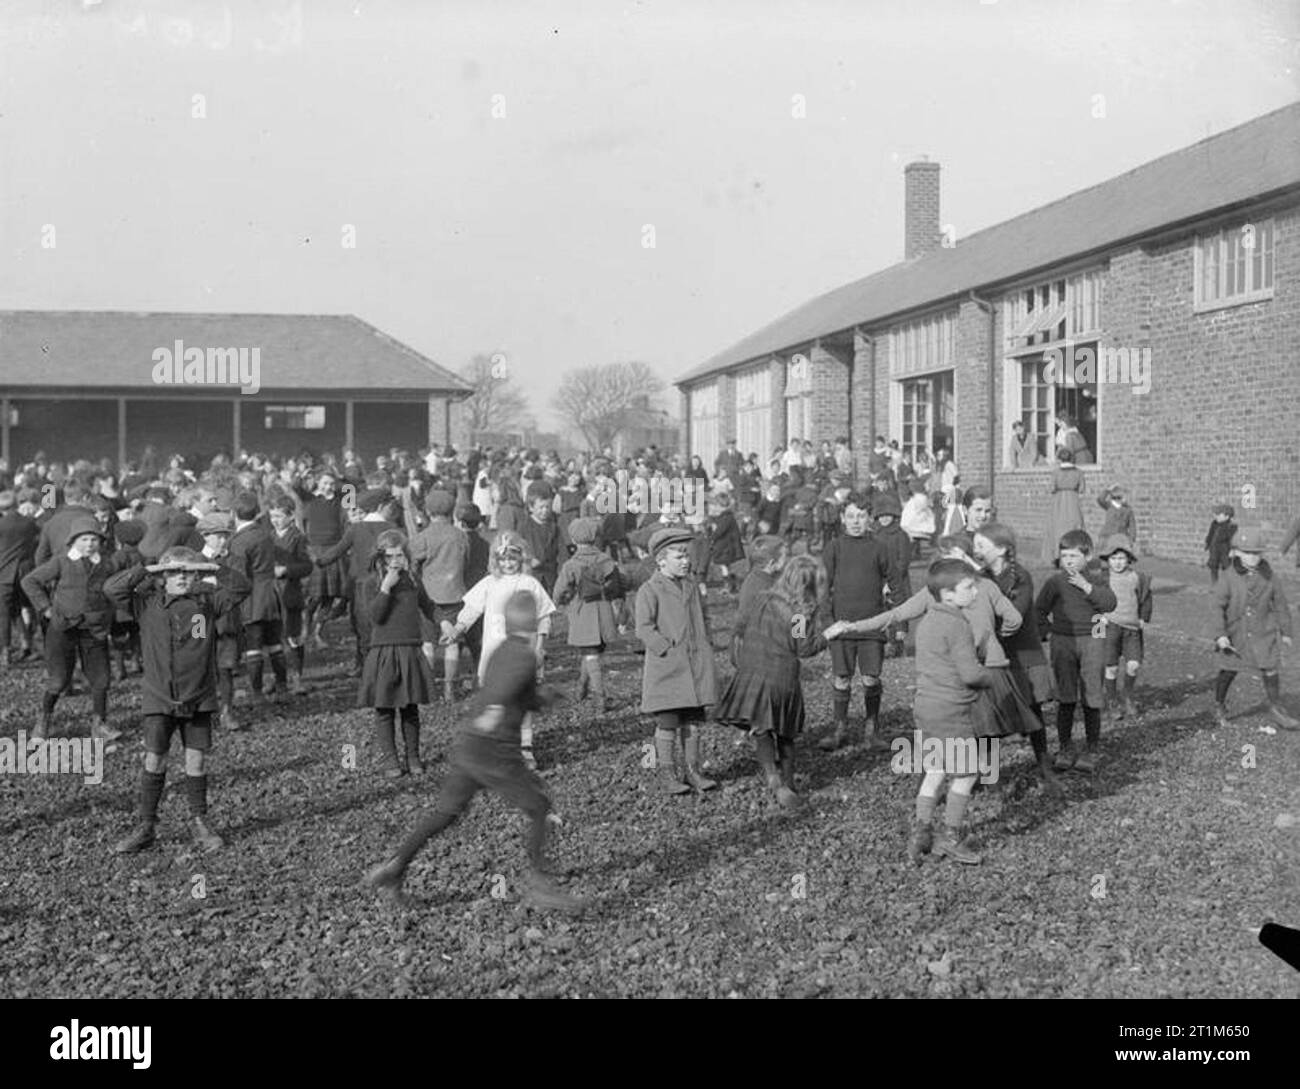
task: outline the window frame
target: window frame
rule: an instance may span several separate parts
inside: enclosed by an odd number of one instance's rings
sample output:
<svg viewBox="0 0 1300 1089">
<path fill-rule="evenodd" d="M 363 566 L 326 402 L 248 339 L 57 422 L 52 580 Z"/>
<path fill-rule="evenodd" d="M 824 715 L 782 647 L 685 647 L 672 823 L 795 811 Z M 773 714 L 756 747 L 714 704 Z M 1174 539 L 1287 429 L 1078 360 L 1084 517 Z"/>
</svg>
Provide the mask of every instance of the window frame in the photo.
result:
<svg viewBox="0 0 1300 1089">
<path fill-rule="evenodd" d="M 1271 215 L 1195 234 L 1193 240 L 1193 312 L 1202 313 L 1274 299 L 1277 269 L 1276 254 L 1277 233 L 1275 217 Z M 1248 283 L 1244 291 L 1226 294 L 1227 282 L 1237 268 Z M 1216 287 L 1216 296 L 1212 300 L 1205 297 L 1206 275 L 1212 268 Z M 1256 263 L 1262 280 L 1266 271 L 1272 282 L 1266 287 L 1259 287 L 1256 282 Z M 1249 247 L 1244 244 L 1244 233 L 1247 227 L 1253 228 L 1255 244 Z M 1261 245 L 1261 236 L 1267 237 L 1268 246 Z M 1209 261 L 1210 248 L 1212 244 L 1214 257 Z"/>
</svg>

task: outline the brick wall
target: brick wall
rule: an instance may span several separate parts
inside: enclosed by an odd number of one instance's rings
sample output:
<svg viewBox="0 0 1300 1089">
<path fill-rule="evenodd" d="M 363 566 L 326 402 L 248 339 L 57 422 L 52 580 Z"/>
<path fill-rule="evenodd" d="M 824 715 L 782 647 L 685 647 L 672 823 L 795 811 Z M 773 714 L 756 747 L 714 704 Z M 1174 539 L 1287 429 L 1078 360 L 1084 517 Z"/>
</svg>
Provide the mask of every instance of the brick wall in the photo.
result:
<svg viewBox="0 0 1300 1089">
<path fill-rule="evenodd" d="M 849 432 L 849 399 L 851 355 L 843 350 L 829 348 L 819 344 L 809 354 L 814 382 L 813 397 L 813 419 L 814 435 L 804 436 L 812 441 L 819 451 L 821 442 Z"/>
<path fill-rule="evenodd" d="M 940 247 L 940 164 L 924 161 L 909 163 L 905 168 L 905 234 L 904 245 L 905 259 L 911 259 Z"/>
<path fill-rule="evenodd" d="M 954 427 L 955 433 L 953 457 L 958 467 L 962 486 L 991 483 L 988 462 L 990 428 L 989 413 L 995 390 L 989 385 L 989 315 L 977 304 L 968 300 L 961 303 L 958 311 L 955 334 L 954 392 L 955 396 Z M 995 315 L 1002 308 L 995 304 Z"/>
</svg>

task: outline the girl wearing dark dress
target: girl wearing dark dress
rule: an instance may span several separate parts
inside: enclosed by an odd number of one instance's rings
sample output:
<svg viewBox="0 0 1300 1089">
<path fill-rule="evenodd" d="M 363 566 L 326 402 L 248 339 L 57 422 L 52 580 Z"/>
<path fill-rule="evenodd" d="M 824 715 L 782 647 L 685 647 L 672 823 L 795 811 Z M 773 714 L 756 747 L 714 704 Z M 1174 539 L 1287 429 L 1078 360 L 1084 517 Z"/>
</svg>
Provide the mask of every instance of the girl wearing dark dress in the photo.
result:
<svg viewBox="0 0 1300 1089">
<path fill-rule="evenodd" d="M 754 737 L 766 784 L 783 807 L 793 807 L 801 801 L 794 790 L 795 740 L 805 726 L 804 702 L 801 689 L 799 660 L 821 652 L 828 644 L 821 631 L 830 624 L 825 570 L 814 558 L 802 556 L 789 560 L 773 589 L 760 595 L 737 631 L 737 671 L 720 700 L 715 717 L 719 722 L 746 730 Z"/>
<path fill-rule="evenodd" d="M 372 626 L 358 694 L 358 706 L 375 708 L 376 740 L 384 776 L 392 778 L 411 772 L 420 773 L 425 769 L 419 755 L 420 705 L 433 700 L 434 684 L 433 674 L 421 650 L 421 612 L 435 626 L 438 622 L 434 606 L 419 580 L 413 578 L 407 538 L 400 530 L 387 530 L 379 535 L 363 595 Z M 399 710 L 407 765 L 403 768 L 395 744 L 395 719 Z"/>
<path fill-rule="evenodd" d="M 1084 479 L 1082 472 L 1075 466 L 1073 453 L 1064 446 L 1057 450 L 1058 467 L 1053 472 L 1051 484 L 1051 496 L 1048 521 L 1042 543 L 1042 559 L 1045 564 L 1052 564 L 1056 561 L 1058 544 L 1064 534 L 1073 530 L 1083 530 L 1085 526 L 1080 497 L 1083 491 Z"/>
</svg>

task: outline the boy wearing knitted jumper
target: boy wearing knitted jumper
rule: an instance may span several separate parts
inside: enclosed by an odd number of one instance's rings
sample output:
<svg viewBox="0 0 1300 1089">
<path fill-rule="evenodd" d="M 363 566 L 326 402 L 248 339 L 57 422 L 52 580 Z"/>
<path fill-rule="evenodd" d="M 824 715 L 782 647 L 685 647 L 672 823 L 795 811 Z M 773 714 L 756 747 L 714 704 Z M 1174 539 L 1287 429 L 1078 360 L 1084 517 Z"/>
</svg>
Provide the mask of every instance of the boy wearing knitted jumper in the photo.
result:
<svg viewBox="0 0 1300 1089">
<path fill-rule="evenodd" d="M 1040 590 L 1035 605 L 1039 631 L 1050 635 L 1050 659 L 1059 700 L 1057 726 L 1060 749 L 1053 767 L 1060 772 L 1076 767 L 1085 772 L 1096 771 L 1102 711 L 1105 705 L 1104 674 L 1105 651 L 1104 626 L 1099 615 L 1112 612 L 1118 604 L 1115 595 L 1105 584 L 1098 568 L 1088 566 L 1093 546 L 1091 537 L 1083 530 L 1069 530 L 1059 539 L 1058 571 L 1047 579 Z M 1076 754 L 1071 742 L 1075 706 L 1082 700 L 1087 752 Z"/>
</svg>

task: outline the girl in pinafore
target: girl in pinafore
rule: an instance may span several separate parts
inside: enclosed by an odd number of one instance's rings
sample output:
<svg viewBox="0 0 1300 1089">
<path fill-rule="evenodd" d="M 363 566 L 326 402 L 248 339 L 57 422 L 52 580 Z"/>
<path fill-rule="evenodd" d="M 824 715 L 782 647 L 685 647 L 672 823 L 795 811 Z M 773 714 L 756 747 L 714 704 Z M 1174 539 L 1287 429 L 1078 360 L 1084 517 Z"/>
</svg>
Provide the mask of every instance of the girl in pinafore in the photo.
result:
<svg viewBox="0 0 1300 1089">
<path fill-rule="evenodd" d="M 624 591 L 618 565 L 605 553 L 594 546 L 602 522 L 595 518 L 577 518 L 569 524 L 569 535 L 576 550 L 560 569 L 555 588 L 555 603 L 568 609 L 568 644 L 578 649 L 581 656 L 579 700 L 585 699 L 589 692 L 595 699 L 598 712 L 611 710 L 611 702 L 607 696 L 600 659 L 607 645 L 615 639 L 624 609 Z"/>
<path fill-rule="evenodd" d="M 534 642 L 540 676 L 543 666 L 543 647 L 551 626 L 551 617 L 555 610 L 554 602 L 538 580 L 527 571 L 532 559 L 526 543 L 519 534 L 507 531 L 499 533 L 493 545 L 489 563 L 489 574 L 466 592 L 463 606 L 454 625 L 443 622 L 443 642 L 460 639 L 479 618 L 483 618 L 482 646 L 480 652 L 478 678 L 480 686 L 484 683 L 487 664 L 493 652 L 507 637 L 505 607 L 513 595 L 520 591 L 531 593 L 537 602 L 538 627 Z M 533 735 L 532 716 L 529 712 L 521 726 L 521 746 L 526 764 L 535 766 L 532 749 Z"/>
<path fill-rule="evenodd" d="M 1051 478 L 1051 502 L 1048 519 L 1042 543 L 1042 559 L 1045 564 L 1053 564 L 1057 558 L 1058 543 L 1065 533 L 1074 530 L 1083 530 L 1085 526 L 1080 498 L 1084 487 L 1084 476 L 1074 463 L 1074 454 L 1063 446 L 1057 449 L 1058 465 Z"/>
<path fill-rule="evenodd" d="M 655 748 L 661 783 L 666 793 L 675 795 L 711 789 L 718 784 L 700 775 L 700 724 L 706 720 L 708 708 L 716 702 L 716 682 L 712 651 L 698 586 L 689 575 L 690 551 L 695 537 L 686 527 L 669 527 L 657 530 L 647 543 L 657 570 L 638 590 L 635 606 L 636 632 L 645 647 L 641 712 L 656 717 Z M 679 736 L 684 753 L 685 783 L 675 764 Z"/>
<path fill-rule="evenodd" d="M 420 773 L 425 769 L 419 754 L 420 704 L 432 702 L 435 684 L 432 672 L 421 650 L 420 613 L 434 622 L 435 610 L 420 581 L 412 577 L 412 568 L 406 535 L 398 530 L 386 530 L 378 536 L 364 593 L 372 626 L 359 688 L 358 706 L 376 708 L 375 734 L 384 776 L 394 778 L 409 772 Z M 402 766 L 395 744 L 395 718 L 400 713 L 406 767 Z"/>
<path fill-rule="evenodd" d="M 766 784 L 783 807 L 793 807 L 801 801 L 794 789 L 795 741 L 805 725 L 805 711 L 801 688 L 799 659 L 814 655 L 828 646 L 821 630 L 830 624 L 825 570 L 814 558 L 802 556 L 789 560 L 775 586 L 760 596 L 747 617 L 738 622 L 737 672 L 718 703 L 716 721 L 748 730 L 754 737 Z"/>
</svg>

